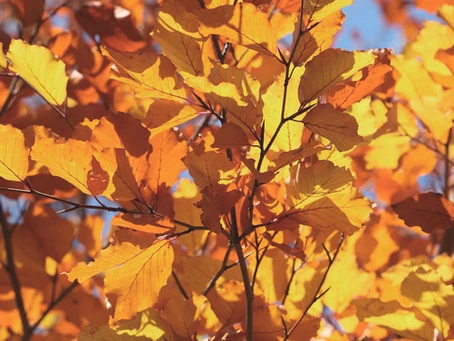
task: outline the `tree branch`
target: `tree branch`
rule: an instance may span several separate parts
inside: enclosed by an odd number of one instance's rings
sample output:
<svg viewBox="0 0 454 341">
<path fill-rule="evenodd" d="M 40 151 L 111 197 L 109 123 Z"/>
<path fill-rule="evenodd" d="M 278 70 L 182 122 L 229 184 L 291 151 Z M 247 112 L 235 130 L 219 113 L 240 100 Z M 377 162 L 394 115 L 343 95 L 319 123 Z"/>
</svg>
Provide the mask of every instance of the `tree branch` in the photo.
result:
<svg viewBox="0 0 454 341">
<path fill-rule="evenodd" d="M 21 286 L 19 278 L 17 274 L 14 258 L 13 247 L 12 234 L 6 219 L 1 202 L 0 203 L 0 223 L 2 231 L 4 241 L 6 256 L 6 265 L 5 269 L 8 273 L 12 288 L 14 292 L 16 305 L 19 313 L 24 335 L 30 332 L 30 327 L 21 291 Z"/>
</svg>

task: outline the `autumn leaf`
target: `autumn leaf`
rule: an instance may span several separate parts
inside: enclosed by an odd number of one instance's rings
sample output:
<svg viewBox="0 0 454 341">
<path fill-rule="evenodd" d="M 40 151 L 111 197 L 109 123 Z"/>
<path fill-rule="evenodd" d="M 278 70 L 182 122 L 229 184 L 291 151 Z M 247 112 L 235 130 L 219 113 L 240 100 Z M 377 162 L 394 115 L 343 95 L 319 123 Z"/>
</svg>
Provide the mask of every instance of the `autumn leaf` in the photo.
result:
<svg viewBox="0 0 454 341">
<path fill-rule="evenodd" d="M 321 104 L 312 109 L 303 119 L 304 124 L 315 133 L 320 135 L 328 139 L 333 142 L 339 151 L 347 151 L 363 141 L 363 138 L 357 134 L 358 124 L 354 117 L 346 113 L 340 112 L 336 110 L 329 104 Z"/>
<path fill-rule="evenodd" d="M 315 57 L 306 65 L 306 69 L 301 79 L 299 87 L 299 100 L 303 103 L 308 103 L 322 95 L 332 87 L 340 82 L 349 78 L 354 75 L 363 68 L 374 63 L 374 57 L 371 53 L 365 52 L 351 52 L 338 49 L 328 49 Z"/>
<path fill-rule="evenodd" d="M 70 139 L 64 143 L 60 143 L 52 138 L 38 138 L 32 148 L 31 155 L 32 159 L 46 166 L 52 175 L 57 176 L 67 181 L 84 193 L 89 194 L 97 194 L 102 193 L 107 184 L 107 180 L 94 171 L 93 166 L 93 147 L 88 141 L 86 142 Z"/>
<path fill-rule="evenodd" d="M 339 230 L 350 234 L 359 229 L 371 212 L 369 201 L 362 196 L 351 184 L 352 178 L 350 172 L 327 161 L 320 161 L 310 167 L 298 166 L 292 167 L 291 172 L 291 180 L 288 186 L 288 203 L 291 210 L 282 213 L 279 219 L 290 218 L 307 225 L 322 229 L 330 229 Z"/>
<path fill-rule="evenodd" d="M 304 2 L 304 12 L 308 17 L 310 21 L 318 21 L 327 17 L 332 13 L 337 11 L 344 7 L 352 4 L 354 0 L 309 0 Z"/>
<path fill-rule="evenodd" d="M 56 59 L 51 51 L 42 46 L 30 45 L 20 40 L 12 40 L 9 49 L 7 56 L 11 63 L 9 69 L 17 74 L 33 88 L 47 101 L 53 105 L 62 105 L 66 98 L 66 88 L 68 80 L 65 71 L 65 64 L 61 61 Z M 37 60 L 41 61 L 36 64 Z"/>
<path fill-rule="evenodd" d="M 208 54 L 204 45 L 209 38 L 201 35 L 198 31 L 198 24 L 197 17 L 193 14 L 187 12 L 182 4 L 176 1 L 166 3 L 159 13 L 157 22 L 152 36 L 158 42 L 164 53 L 173 63 L 181 74 L 186 77 L 208 75 L 211 68 L 211 64 Z"/>
<path fill-rule="evenodd" d="M 198 11 L 197 15 L 200 22 L 200 26 L 199 30 L 202 35 L 216 34 L 224 36 L 230 41 L 265 54 L 272 55 L 276 54 L 277 44 L 277 37 L 276 32 L 271 26 L 265 13 L 258 10 L 253 4 L 245 3 L 238 3 L 240 4 L 222 6 L 212 9 L 205 9 Z"/>
<path fill-rule="evenodd" d="M 331 14 L 317 25 L 306 32 L 303 33 L 299 39 L 297 38 L 300 34 L 300 23 L 296 23 L 293 39 L 292 48 L 296 51 L 293 53 L 292 62 L 297 66 L 302 65 L 316 55 L 330 47 L 334 39 L 335 34 L 340 30 L 345 18 L 344 14 L 340 11 L 338 11 Z"/>
<path fill-rule="evenodd" d="M 25 141 L 23 133 L 20 130 L 9 125 L 0 125 L 0 177 L 9 181 L 23 181 L 27 174 L 29 166 L 29 149 L 25 147 Z"/>
<path fill-rule="evenodd" d="M 372 299 L 364 299 L 355 301 L 359 319 L 385 327 L 404 337 L 414 340 L 421 341 L 428 341 L 433 340 L 434 334 L 434 328 L 424 320 L 419 319 L 415 312 L 403 307 L 396 301 L 383 302 L 378 299 L 370 298 Z"/>
<path fill-rule="evenodd" d="M 454 322 L 454 316 L 451 312 L 451 307 L 454 302 L 454 294 L 451 285 L 444 284 L 441 277 L 434 269 L 425 266 L 419 268 L 415 271 L 411 272 L 402 283 L 401 289 L 402 295 L 410 299 L 415 306 L 428 318 L 439 332 L 446 338 L 450 328 Z"/>
<path fill-rule="evenodd" d="M 135 90 L 137 96 L 141 98 L 145 98 L 149 97 L 157 99 L 167 99 L 181 101 L 186 100 L 186 93 L 181 83 L 176 75 L 176 69 L 169 59 L 164 56 L 152 52 L 132 53 L 127 52 L 121 53 L 107 48 L 102 50 L 103 54 L 114 62 L 117 68 L 112 70 L 112 78 L 132 86 Z"/>
<path fill-rule="evenodd" d="M 140 313 L 133 319 L 129 321 L 120 321 L 116 326 L 112 327 L 108 325 L 90 324 L 83 329 L 79 335 L 79 340 L 82 341 L 134 341 L 140 340 L 140 338 L 151 339 L 158 341 L 175 341 L 171 326 L 165 320 L 164 321 L 157 310 L 149 309 Z"/>
<path fill-rule="evenodd" d="M 392 206 L 394 210 L 405 223 L 407 226 L 421 226 L 422 230 L 427 233 L 431 233 L 437 229 L 449 229 L 454 221 L 454 204 L 441 194 L 437 193 L 429 192 L 408 198 L 403 201 L 393 205 Z"/>
<path fill-rule="evenodd" d="M 147 247 L 142 248 L 128 241 L 119 239 L 116 244 L 96 254 L 94 262 L 90 264 L 80 263 L 68 274 L 69 280 L 83 282 L 92 277 L 101 273 L 105 273 L 105 290 L 115 308 L 114 320 L 132 319 L 137 313 L 154 306 L 158 300 L 159 291 L 166 284 L 171 272 L 173 260 L 173 251 L 168 241 L 158 241 Z M 145 291 L 147 295 L 143 295 Z"/>
</svg>

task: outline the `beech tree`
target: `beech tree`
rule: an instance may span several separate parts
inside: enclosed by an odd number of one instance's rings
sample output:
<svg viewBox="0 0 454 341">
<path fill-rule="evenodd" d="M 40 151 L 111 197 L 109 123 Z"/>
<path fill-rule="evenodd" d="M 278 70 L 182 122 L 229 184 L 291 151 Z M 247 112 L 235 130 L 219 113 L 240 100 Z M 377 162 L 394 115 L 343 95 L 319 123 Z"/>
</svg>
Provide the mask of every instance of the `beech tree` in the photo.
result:
<svg viewBox="0 0 454 341">
<path fill-rule="evenodd" d="M 342 9 L 354 0 L 192 0 L 73 2 L 13 0 L 1 4 L 4 22 L 0 36 L 0 220 L 0 340 L 300 340 L 372 340 L 404 338 L 419 341 L 454 340 L 454 295 L 452 171 L 452 130 L 454 114 L 454 3 L 450 1 L 379 1 L 389 24 L 400 25 L 409 41 L 400 55 L 388 49 L 350 51 L 331 47 L 345 19 Z M 412 6 L 437 14 L 438 21 L 416 22 L 408 9 Z"/>
</svg>

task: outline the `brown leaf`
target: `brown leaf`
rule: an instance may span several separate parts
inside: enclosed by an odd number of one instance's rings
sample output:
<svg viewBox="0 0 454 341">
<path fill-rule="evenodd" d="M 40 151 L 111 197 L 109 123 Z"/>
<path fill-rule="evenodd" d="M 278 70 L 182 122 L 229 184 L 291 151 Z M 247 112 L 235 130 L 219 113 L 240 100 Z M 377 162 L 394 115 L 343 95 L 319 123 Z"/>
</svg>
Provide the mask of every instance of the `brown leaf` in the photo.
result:
<svg viewBox="0 0 454 341">
<path fill-rule="evenodd" d="M 405 223 L 407 226 L 420 226 L 425 233 L 430 233 L 438 229 L 446 229 L 452 226 L 454 219 L 454 204 L 440 193 L 429 192 L 408 198 L 401 202 L 391 206 L 394 210 Z"/>
</svg>

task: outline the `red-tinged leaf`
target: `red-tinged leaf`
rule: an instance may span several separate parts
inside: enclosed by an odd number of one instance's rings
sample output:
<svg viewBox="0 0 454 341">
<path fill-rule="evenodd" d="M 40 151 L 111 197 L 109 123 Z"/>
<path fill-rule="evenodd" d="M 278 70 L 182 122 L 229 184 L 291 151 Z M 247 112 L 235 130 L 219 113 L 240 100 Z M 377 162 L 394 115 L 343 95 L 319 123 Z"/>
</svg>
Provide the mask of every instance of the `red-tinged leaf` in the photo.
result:
<svg viewBox="0 0 454 341">
<path fill-rule="evenodd" d="M 392 206 L 394 210 L 407 226 L 420 226 L 424 232 L 431 233 L 435 230 L 440 229 L 446 229 L 452 226 L 454 219 L 454 204 L 440 193 L 429 192 L 408 198 L 401 202 L 393 205 Z"/>
<path fill-rule="evenodd" d="M 76 17 L 81 26 L 93 37 L 99 34 L 102 44 L 122 52 L 129 52 L 138 51 L 142 49 L 146 46 L 145 42 L 131 19 L 130 12 L 121 7 L 108 4 L 104 4 L 97 2 L 91 2 L 85 5 L 76 13 Z"/>
<path fill-rule="evenodd" d="M 248 139 L 246 134 L 242 128 L 235 124 L 227 122 L 223 124 L 221 128 L 214 133 L 214 137 L 215 141 L 212 145 L 212 147 L 217 148 L 221 148 L 225 149 L 232 148 L 240 148 L 249 145 Z"/>
<path fill-rule="evenodd" d="M 394 80 L 392 74 L 392 68 L 390 65 L 389 51 L 387 51 L 378 58 L 374 64 L 363 69 L 363 76 L 361 80 L 357 81 L 347 81 L 336 86 L 327 92 L 327 101 L 332 104 L 334 108 L 346 109 L 356 102 L 376 91 L 383 89 L 384 92 L 392 88 L 394 84 Z"/>
</svg>

